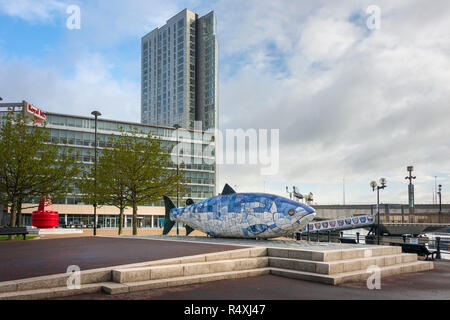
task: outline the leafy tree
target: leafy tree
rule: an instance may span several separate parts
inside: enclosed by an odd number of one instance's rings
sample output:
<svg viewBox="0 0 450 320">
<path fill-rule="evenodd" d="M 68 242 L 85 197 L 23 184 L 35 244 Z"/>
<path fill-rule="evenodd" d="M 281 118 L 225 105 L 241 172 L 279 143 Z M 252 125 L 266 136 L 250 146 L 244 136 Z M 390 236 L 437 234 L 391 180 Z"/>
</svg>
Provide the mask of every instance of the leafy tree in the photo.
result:
<svg viewBox="0 0 450 320">
<path fill-rule="evenodd" d="M 21 212 L 23 203 L 27 199 L 39 198 L 43 195 L 51 195 L 53 199 L 57 201 L 63 198 L 72 191 L 73 178 L 77 176 L 79 169 L 73 149 L 64 149 L 51 142 L 49 132 L 45 126 L 29 122 L 22 113 L 8 113 L 2 120 L 0 131 L 0 191 L 11 208 L 11 226 L 21 226 Z"/>
<path fill-rule="evenodd" d="M 127 160 L 127 155 L 120 151 L 120 143 L 117 141 L 119 138 L 112 136 L 109 141 L 110 147 L 103 149 L 99 156 L 97 164 L 96 181 L 95 180 L 95 168 L 92 164 L 88 169 L 83 172 L 82 178 L 79 182 L 79 187 L 80 191 L 83 195 L 82 200 L 87 203 L 96 203 L 100 206 L 105 205 L 111 205 L 119 208 L 119 220 L 118 235 L 122 233 L 124 218 L 124 210 L 130 206 L 128 191 L 123 173 L 123 166 Z"/>
<path fill-rule="evenodd" d="M 181 170 L 177 174 L 176 170 L 170 170 L 169 167 L 173 165 L 169 154 L 162 148 L 161 141 L 152 137 L 151 134 L 142 136 L 135 127 L 130 134 L 123 135 L 120 141 L 120 148 L 122 153 L 127 156 L 127 160 L 123 168 L 123 172 L 128 190 L 128 198 L 133 210 L 133 235 L 137 234 L 137 206 L 153 202 L 160 201 L 163 195 L 171 195 L 176 194 L 177 187 L 180 195 L 185 194 L 185 186 L 180 184 L 183 178 Z"/>
<path fill-rule="evenodd" d="M 133 234 L 137 235 L 137 216 L 138 206 L 160 201 L 163 195 L 176 195 L 177 189 L 180 197 L 186 193 L 186 187 L 181 184 L 183 177 L 182 171 L 177 172 L 174 168 L 169 153 L 163 149 L 161 141 L 149 134 L 145 134 L 133 128 L 131 132 L 125 132 L 121 130 L 120 136 L 112 136 L 109 140 L 107 148 L 102 149 L 97 164 L 97 177 L 95 185 L 95 171 L 93 165 L 84 173 L 83 178 L 80 182 L 80 191 L 84 193 L 83 201 L 89 203 L 97 203 L 101 205 L 113 205 L 120 209 L 119 222 L 119 235 L 122 231 L 125 207 L 131 207 L 133 212 Z"/>
</svg>

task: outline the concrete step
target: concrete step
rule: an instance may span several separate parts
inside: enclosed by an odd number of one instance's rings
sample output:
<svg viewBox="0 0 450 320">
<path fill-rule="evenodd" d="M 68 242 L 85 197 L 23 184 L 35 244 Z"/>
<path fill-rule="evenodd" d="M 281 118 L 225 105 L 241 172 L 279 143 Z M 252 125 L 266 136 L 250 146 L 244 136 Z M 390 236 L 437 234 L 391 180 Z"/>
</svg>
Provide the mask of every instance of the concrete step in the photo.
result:
<svg viewBox="0 0 450 320">
<path fill-rule="evenodd" d="M 199 275 L 212 274 L 223 272 L 239 271 L 244 270 L 262 268 L 268 267 L 269 263 L 269 259 L 266 255 L 265 257 L 256 257 L 239 259 L 223 260 L 216 260 L 205 262 L 201 262 L 178 264 L 171 265 L 151 266 L 135 268 L 118 269 L 112 270 L 112 280 L 117 283 L 125 283 L 164 279 Z"/>
<path fill-rule="evenodd" d="M 396 254 L 394 255 L 390 255 L 367 258 L 360 258 L 343 260 L 339 260 L 328 262 L 295 259 L 287 258 L 269 257 L 269 267 L 270 267 L 315 273 L 322 274 L 328 274 L 328 275 L 361 270 L 365 270 L 370 266 L 374 265 L 381 267 L 404 263 L 414 262 L 417 261 L 417 254 Z"/>
<path fill-rule="evenodd" d="M 103 284 L 102 290 L 108 294 L 116 294 L 140 291 L 164 288 L 178 286 L 202 283 L 207 282 L 230 279 L 233 279 L 266 275 L 270 273 L 270 268 L 260 268 L 244 270 L 213 273 L 175 277 L 164 279 L 151 280 L 125 283 L 112 283 Z"/>
<path fill-rule="evenodd" d="M 29 290 L 16 291 L 12 292 L 0 293 L 0 300 L 35 300 L 52 299 L 75 295 L 93 293 L 97 292 L 101 292 L 102 288 L 106 283 L 94 283 L 92 284 L 87 284 L 81 285 L 79 289 L 70 289 L 66 287 L 68 286 L 41 289 Z"/>
<path fill-rule="evenodd" d="M 271 274 L 291 278 L 317 282 L 332 285 L 336 285 L 348 282 L 354 282 L 365 281 L 374 273 L 367 270 L 360 270 L 329 275 L 303 271 L 283 269 L 270 267 Z M 432 270 L 434 266 L 432 261 L 416 261 L 414 262 L 404 263 L 388 266 L 380 267 L 380 276 L 383 277 L 399 274 L 415 272 L 419 272 Z"/>
<path fill-rule="evenodd" d="M 354 246 L 349 248 L 334 250 L 297 249 L 287 248 L 267 248 L 267 255 L 270 257 L 289 258 L 294 259 L 316 261 L 328 262 L 340 260 L 347 260 L 351 259 L 375 257 L 381 256 L 401 254 L 401 247 L 395 246 L 372 246 L 368 248 L 367 246 L 361 247 Z"/>
</svg>

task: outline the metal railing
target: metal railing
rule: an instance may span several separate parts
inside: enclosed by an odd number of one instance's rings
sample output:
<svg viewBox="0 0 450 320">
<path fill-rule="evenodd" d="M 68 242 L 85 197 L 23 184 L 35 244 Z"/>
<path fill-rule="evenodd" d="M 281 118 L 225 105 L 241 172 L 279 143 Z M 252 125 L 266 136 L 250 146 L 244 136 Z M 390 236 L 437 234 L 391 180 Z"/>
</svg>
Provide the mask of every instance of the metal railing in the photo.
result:
<svg viewBox="0 0 450 320">
<path fill-rule="evenodd" d="M 290 236 L 298 241 L 319 242 L 349 243 L 364 244 L 376 244 L 377 239 L 376 235 L 363 235 L 358 232 L 355 234 L 343 235 L 343 232 L 338 233 L 329 231 L 302 233 L 298 232 Z M 382 236 L 381 245 L 388 245 L 391 243 L 411 243 L 424 244 L 429 249 L 435 250 L 438 252 L 436 256 L 437 259 L 441 259 L 441 253 L 448 255 L 450 255 L 450 236 L 441 236 L 429 237 L 413 238 L 405 236 Z M 417 240 L 410 240 L 415 239 Z"/>
</svg>

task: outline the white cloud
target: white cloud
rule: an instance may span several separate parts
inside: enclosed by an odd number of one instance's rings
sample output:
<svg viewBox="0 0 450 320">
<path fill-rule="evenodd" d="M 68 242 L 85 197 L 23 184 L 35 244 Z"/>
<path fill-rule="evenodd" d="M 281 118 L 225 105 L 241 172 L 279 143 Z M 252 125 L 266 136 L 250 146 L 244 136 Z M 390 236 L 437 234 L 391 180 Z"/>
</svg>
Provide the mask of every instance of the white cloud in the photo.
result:
<svg viewBox="0 0 450 320">
<path fill-rule="evenodd" d="M 276 19 L 270 19 L 267 29 L 251 38 L 249 45 L 245 40 L 254 28 L 252 21 L 236 16 L 232 30 L 244 29 L 231 42 L 234 51 L 228 50 L 230 56 L 236 56 L 251 49 L 259 55 L 248 54 L 245 66 L 229 78 L 222 79 L 220 90 L 220 103 L 223 127 L 264 128 L 280 128 L 282 149 L 280 153 L 281 171 L 272 180 L 301 185 L 313 183 L 326 184 L 346 176 L 353 187 L 349 187 L 348 200 L 356 202 L 372 201 L 373 196 L 367 186 L 369 181 L 383 176 L 390 177 L 403 173 L 407 165 L 413 164 L 417 167 L 418 184 L 416 200 L 426 202 L 431 202 L 429 177 L 436 174 L 448 181 L 450 146 L 448 141 L 450 112 L 448 107 L 450 78 L 449 38 L 445 36 L 450 28 L 450 23 L 443 13 L 449 5 L 443 2 L 435 3 L 431 11 L 424 2 L 401 2 L 399 6 L 380 2 L 382 13 L 381 29 L 371 32 L 365 29 L 365 18 L 350 24 L 349 17 L 356 12 L 364 12 L 366 7 L 346 2 L 333 14 L 335 8 L 318 6 L 307 19 L 297 21 L 292 26 L 298 33 L 284 27 L 293 22 L 292 15 L 299 14 L 295 7 Z M 270 72 L 275 66 L 260 67 L 261 63 L 250 58 L 265 55 L 267 42 L 278 36 L 279 29 L 288 32 L 290 45 L 283 44 L 277 51 L 285 57 L 287 73 L 283 79 Z M 227 178 L 246 189 L 256 188 L 261 189 L 263 177 L 258 176 L 258 171 L 226 166 L 221 171 Z M 398 183 L 385 193 L 385 199 L 396 202 L 406 200 L 405 186 Z M 319 198 L 324 202 L 336 202 L 336 195 L 330 191 Z M 258 12 L 264 8 L 264 3 L 258 8 L 245 8 Z M 247 18 L 252 13 L 243 13 Z"/>
<path fill-rule="evenodd" d="M 329 62 L 341 58 L 354 44 L 357 40 L 361 38 L 362 31 L 353 24 L 347 21 L 338 20 L 333 18 L 317 19 L 311 18 L 305 25 L 303 30 L 302 30 L 299 49 L 310 62 Z"/>
<path fill-rule="evenodd" d="M 0 12 L 8 15 L 14 17 L 20 18 L 29 22 L 51 22 L 53 19 L 55 14 L 62 12 L 66 9 L 67 5 L 64 4 L 64 2 L 55 0 L 38 0 L 40 1 L 32 0 L 0 0 Z"/>
<path fill-rule="evenodd" d="M 220 65 L 219 90 L 220 124 L 222 128 L 280 128 L 280 173 L 272 177 L 261 177 L 259 168 L 244 166 L 220 166 L 218 190 L 226 181 L 244 191 L 261 191 L 266 180 L 266 190 L 283 194 L 285 185 L 300 185 L 314 193 L 318 202 L 329 203 L 340 201 L 342 176 L 347 180 L 347 203 L 374 201 L 374 196 L 368 185 L 369 181 L 384 176 L 389 180 L 389 188 L 383 191 L 383 200 L 406 203 L 406 189 L 403 175 L 408 164 L 416 166 L 416 201 L 430 202 L 434 175 L 438 176 L 444 185 L 449 182 L 450 132 L 450 74 L 449 1 L 435 1 L 430 5 L 424 1 L 377 1 L 381 11 L 381 29 L 372 31 L 367 30 L 365 10 L 373 1 L 312 1 L 220 0 L 213 3 L 193 1 L 187 3 L 136 0 L 127 2 L 118 1 L 80 2 L 82 13 L 82 31 L 70 34 L 70 41 L 76 41 L 77 55 L 70 53 L 60 59 L 74 59 L 71 76 L 48 64 L 23 61 L 1 61 L 0 86 L 3 95 L 15 94 L 14 100 L 26 98 L 53 111 L 88 115 L 93 106 L 105 106 L 106 110 L 101 110 L 105 117 L 139 121 L 140 79 L 129 76 L 121 80 L 114 73 L 116 66 L 104 54 L 94 53 L 135 39 L 137 51 L 140 37 L 187 6 L 202 15 L 214 8 L 217 15 Z M 40 6 L 32 6 L 32 1 L 9 2 L 0 0 L 1 12 L 27 20 L 49 21 L 57 11 L 61 1 L 43 1 Z M 124 61 L 135 65 L 134 70 L 139 70 L 139 61 Z M 450 195 L 444 188 L 443 199 Z"/>
<path fill-rule="evenodd" d="M 139 109 L 140 102 L 138 93 L 140 89 L 136 83 L 114 78 L 111 73 L 111 67 L 100 54 L 92 54 L 86 56 L 75 63 L 74 72 L 71 76 L 63 76 L 59 70 L 48 66 L 40 66 L 22 61 L 9 61 L 5 64 L 0 56 L 0 64 L 5 66 L 0 73 L 0 86 L 2 90 L 3 98 L 7 101 L 19 101 L 26 100 L 47 111 L 78 115 L 90 116 L 91 111 L 95 108 L 99 110 L 104 118 L 138 122 L 140 118 Z"/>
</svg>

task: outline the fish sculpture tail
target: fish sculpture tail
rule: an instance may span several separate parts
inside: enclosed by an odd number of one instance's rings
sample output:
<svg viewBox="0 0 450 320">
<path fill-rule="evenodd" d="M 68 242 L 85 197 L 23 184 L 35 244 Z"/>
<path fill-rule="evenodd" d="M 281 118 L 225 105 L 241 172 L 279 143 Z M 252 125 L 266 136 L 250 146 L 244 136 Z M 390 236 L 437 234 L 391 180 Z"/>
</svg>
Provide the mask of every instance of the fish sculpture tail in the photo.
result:
<svg viewBox="0 0 450 320">
<path fill-rule="evenodd" d="M 165 235 L 169 233 L 175 223 L 176 222 L 171 221 L 170 218 L 170 212 L 172 208 L 175 208 L 175 206 L 171 200 L 167 196 L 163 196 L 164 201 L 165 205 L 165 217 L 164 224 L 163 235 Z"/>
</svg>

